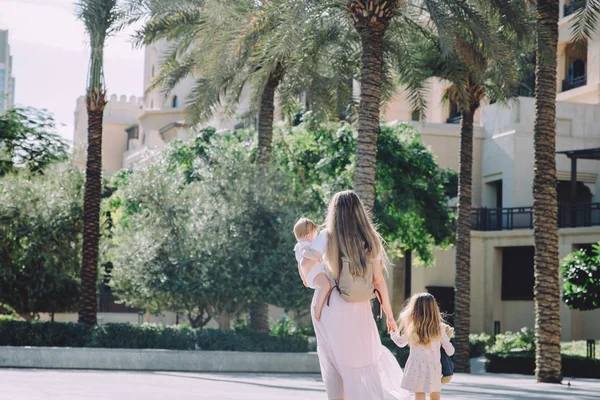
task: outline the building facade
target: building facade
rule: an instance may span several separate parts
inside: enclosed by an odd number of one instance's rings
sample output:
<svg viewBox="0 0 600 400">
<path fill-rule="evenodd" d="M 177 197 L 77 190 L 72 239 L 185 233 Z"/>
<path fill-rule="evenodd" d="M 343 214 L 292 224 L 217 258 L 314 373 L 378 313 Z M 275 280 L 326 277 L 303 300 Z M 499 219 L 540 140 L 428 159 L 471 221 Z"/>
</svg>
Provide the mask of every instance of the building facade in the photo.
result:
<svg viewBox="0 0 600 400">
<path fill-rule="evenodd" d="M 12 75 L 12 57 L 10 53 L 10 48 L 8 40 L 8 30 L 0 30 L 0 114 L 4 113 L 5 111 L 14 107 L 15 83 L 15 79 Z"/>
<path fill-rule="evenodd" d="M 471 256 L 471 329 L 473 333 L 514 331 L 534 325 L 533 282 L 533 245 L 532 212 L 534 98 L 520 97 L 507 106 L 485 105 L 475 114 L 472 201 L 473 206 Z M 185 80 L 166 97 L 158 91 L 147 91 L 159 69 L 159 59 L 167 45 L 160 43 L 146 48 L 144 75 L 144 99 L 111 97 L 105 113 L 104 168 L 108 174 L 146 160 L 149 154 L 176 138 L 186 139 L 184 107 L 193 84 L 191 79 Z M 569 152 L 600 148 L 600 32 L 589 38 L 585 46 L 575 46 L 569 39 L 573 7 L 568 1 L 561 1 L 560 40 L 558 55 L 557 100 L 557 150 Z M 579 159 L 573 172 L 575 153 L 556 154 L 560 210 L 559 250 L 561 259 L 577 248 L 587 248 L 600 240 L 600 160 Z M 429 88 L 429 106 L 423 122 L 417 122 L 409 103 L 401 88 L 384 110 L 382 118 L 386 123 L 409 121 L 421 132 L 421 139 L 436 156 L 440 166 L 459 170 L 460 116 L 453 107 L 441 102 L 447 83 L 433 79 Z M 420 266 L 409 253 L 391 269 L 388 280 L 394 311 L 398 312 L 409 293 L 425 291 L 433 293 L 446 311 L 452 313 L 454 309 L 455 250 L 436 250 L 435 266 L 427 268 Z M 583 312 L 569 310 L 563 303 L 561 307 L 562 340 L 600 338 L 600 310 Z M 85 144 L 86 124 L 85 103 L 80 99 L 77 104 L 75 142 Z M 230 116 L 217 116 L 206 123 L 219 129 L 234 129 L 241 122 Z M 279 317 L 281 310 L 271 308 L 271 318 Z M 165 322 L 174 322 L 174 316 L 161 316 Z M 247 105 L 245 98 L 240 106 L 241 114 Z"/>
<path fill-rule="evenodd" d="M 507 106 L 489 105 L 482 107 L 476 118 L 474 143 L 472 236 L 471 251 L 471 331 L 489 333 L 511 331 L 534 326 L 533 277 L 533 237 L 532 220 L 534 161 L 533 133 L 534 129 L 535 103 L 534 98 L 520 97 Z M 574 6 L 568 1 L 561 1 L 561 18 L 559 24 L 559 36 L 557 80 L 557 128 L 556 135 L 557 161 L 559 216 L 559 251 L 561 259 L 576 249 L 588 249 L 600 240 L 600 100 L 600 32 L 595 33 L 584 45 L 575 45 L 570 38 Z M 427 291 L 433 293 L 448 312 L 454 311 L 455 250 L 436 251 L 435 267 L 427 268 L 418 266 L 407 256 L 391 272 L 393 310 L 399 310 L 408 293 Z M 426 122 L 415 124 L 422 134 L 422 141 L 429 145 L 442 167 L 458 169 L 459 151 L 459 126 L 454 124 L 460 121 L 451 108 L 439 102 L 446 85 L 441 81 L 432 82 Z M 600 310 L 583 312 L 571 310 L 561 303 L 562 340 L 572 340 L 600 338 Z M 388 105 L 384 118 L 388 122 L 399 120 L 410 121 L 412 117 L 409 104 L 401 93 Z"/>
</svg>

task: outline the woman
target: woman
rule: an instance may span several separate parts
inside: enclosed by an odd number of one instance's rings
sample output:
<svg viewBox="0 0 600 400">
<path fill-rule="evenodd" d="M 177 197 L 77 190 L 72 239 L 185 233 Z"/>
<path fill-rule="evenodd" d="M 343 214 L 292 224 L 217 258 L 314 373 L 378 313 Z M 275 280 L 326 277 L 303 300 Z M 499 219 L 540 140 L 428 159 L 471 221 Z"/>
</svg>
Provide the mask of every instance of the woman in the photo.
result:
<svg viewBox="0 0 600 400">
<path fill-rule="evenodd" d="M 318 353 L 323 377 L 329 399 L 360 400 L 410 400 L 410 394 L 401 388 L 402 370 L 391 352 L 382 345 L 372 313 L 370 301 L 358 302 L 345 302 L 338 291 L 333 289 L 328 306 L 324 307 L 319 322 L 314 322 L 318 345 Z M 397 331 L 398 327 L 393 316 L 383 272 L 387 257 L 380 237 L 370 220 L 358 196 L 352 190 L 336 193 L 331 200 L 326 221 L 326 227 L 315 240 L 311 247 L 312 254 L 307 254 L 301 261 L 302 273 L 306 275 L 316 261 L 312 257 L 321 258 L 327 263 L 329 275 L 334 283 L 339 276 L 342 265 L 341 257 L 345 256 L 348 260 L 347 266 L 353 276 L 363 276 L 367 268 L 372 268 L 374 288 L 378 290 L 382 298 L 382 308 L 386 315 L 388 331 Z"/>
</svg>

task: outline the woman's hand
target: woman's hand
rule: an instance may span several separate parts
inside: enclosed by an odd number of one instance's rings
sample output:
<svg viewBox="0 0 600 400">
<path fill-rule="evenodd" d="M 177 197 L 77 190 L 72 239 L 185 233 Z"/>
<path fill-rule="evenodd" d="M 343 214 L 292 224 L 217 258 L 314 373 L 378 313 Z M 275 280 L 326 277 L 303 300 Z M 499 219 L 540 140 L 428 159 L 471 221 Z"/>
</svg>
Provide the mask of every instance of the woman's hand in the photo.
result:
<svg viewBox="0 0 600 400">
<path fill-rule="evenodd" d="M 393 317 L 389 316 L 386 316 L 386 320 L 388 331 L 388 333 L 395 332 L 397 332 L 399 329 L 397 324 Z"/>
</svg>

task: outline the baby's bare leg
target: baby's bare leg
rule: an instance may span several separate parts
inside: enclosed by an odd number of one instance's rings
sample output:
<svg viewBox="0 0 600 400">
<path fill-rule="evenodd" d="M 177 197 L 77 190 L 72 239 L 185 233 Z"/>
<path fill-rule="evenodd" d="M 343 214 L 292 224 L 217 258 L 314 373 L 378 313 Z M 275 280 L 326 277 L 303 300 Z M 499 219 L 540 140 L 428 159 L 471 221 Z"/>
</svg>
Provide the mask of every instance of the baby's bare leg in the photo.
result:
<svg viewBox="0 0 600 400">
<path fill-rule="evenodd" d="M 440 400 L 441 393 L 439 392 L 434 392 L 430 393 L 430 400 Z"/>
<path fill-rule="evenodd" d="M 330 282 L 328 278 L 323 274 L 321 273 L 316 276 L 314 280 L 314 284 L 316 288 L 317 294 L 315 304 L 313 307 L 313 316 L 316 321 L 320 321 L 322 310 L 327 298 L 327 296 L 331 288 Z"/>
<path fill-rule="evenodd" d="M 415 395 L 415 400 L 426 400 L 426 394 L 423 392 L 416 392 Z"/>
</svg>

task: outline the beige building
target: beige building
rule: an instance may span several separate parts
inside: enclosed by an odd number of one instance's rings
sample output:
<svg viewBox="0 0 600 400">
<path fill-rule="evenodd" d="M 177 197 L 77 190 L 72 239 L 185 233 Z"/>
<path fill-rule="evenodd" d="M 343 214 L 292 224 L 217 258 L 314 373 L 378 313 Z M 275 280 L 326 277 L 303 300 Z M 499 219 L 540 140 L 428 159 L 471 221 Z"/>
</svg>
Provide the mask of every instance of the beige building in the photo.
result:
<svg viewBox="0 0 600 400">
<path fill-rule="evenodd" d="M 471 250 L 471 331 L 491 333 L 516 330 L 534 326 L 533 279 L 533 232 L 532 228 L 533 138 L 535 107 L 533 98 L 522 97 L 508 106 L 488 105 L 477 116 L 474 142 L 472 239 Z M 587 248 L 600 240 L 600 116 L 600 32 L 587 40 L 587 46 L 575 46 L 570 40 L 573 6 L 561 0 L 561 11 L 558 59 L 557 98 L 557 151 L 571 152 L 571 159 L 565 154 L 557 154 L 559 217 L 559 249 L 561 259 L 577 248 Z M 437 251 L 434 268 L 426 268 L 414 265 L 407 271 L 405 258 L 392 272 L 391 280 L 394 309 L 398 310 L 409 292 L 428 291 L 433 293 L 448 311 L 452 312 L 455 275 L 455 250 Z M 448 106 L 439 104 L 445 83 L 432 82 L 426 122 L 415 124 L 422 134 L 422 141 L 429 145 L 441 166 L 457 169 L 459 156 L 459 126 L 451 123 L 459 120 Z M 584 312 L 570 310 L 561 303 L 562 340 L 600 338 L 600 310 Z M 384 118 L 387 122 L 412 119 L 410 106 L 400 93 L 387 108 Z M 571 198 L 572 158 L 589 157 L 593 159 L 578 159 L 574 174 L 576 185 Z M 569 209 L 570 201 L 577 205 Z"/>
<path fill-rule="evenodd" d="M 12 75 L 12 56 L 10 53 L 10 46 L 8 40 L 8 30 L 0 30 L 0 114 L 2 114 L 6 111 L 14 107 L 15 85 L 15 79 Z"/>
<path fill-rule="evenodd" d="M 534 326 L 533 285 L 533 251 L 532 208 L 534 98 L 520 97 L 508 106 L 487 105 L 475 115 L 473 182 L 472 280 L 471 297 L 472 332 L 500 332 Z M 105 113 L 104 168 L 108 174 L 141 162 L 175 138 L 186 138 L 184 107 L 193 82 L 188 80 L 183 82 L 167 97 L 157 91 L 147 92 L 143 99 L 112 97 Z M 560 40 L 558 58 L 557 151 L 568 151 L 600 148 L 600 34 L 590 38 L 586 46 L 575 47 L 569 40 L 572 6 L 561 1 Z M 564 257 L 575 249 L 600 241 L 600 160 L 578 160 L 576 173 L 575 211 L 570 213 L 567 205 L 571 199 L 571 161 L 565 154 L 557 154 L 560 212 L 560 258 Z M 444 309 L 452 313 L 455 276 L 455 251 L 436 251 L 435 267 L 419 267 L 409 254 L 391 271 L 389 281 L 394 311 L 398 312 L 407 295 L 419 291 L 430 291 L 437 297 Z M 421 133 L 421 140 L 431 148 L 441 166 L 458 170 L 460 115 L 451 107 L 440 102 L 447 84 L 433 80 L 429 93 L 429 106 L 424 122 L 412 122 Z M 588 312 L 571 311 L 561 304 L 562 340 L 600 338 L 600 311 Z M 383 119 L 388 123 L 414 120 L 409 103 L 400 91 L 384 112 Z M 144 74 L 144 88 L 148 88 L 159 67 L 159 59 L 166 45 L 160 44 L 147 47 Z M 85 146 L 86 123 L 85 104 L 79 99 L 76 114 L 75 142 Z M 233 129 L 241 124 L 236 118 L 219 116 L 206 124 L 222 129 Z M 127 320 L 134 322 L 141 318 L 134 314 L 111 312 L 102 315 L 105 321 Z M 175 316 L 168 314 L 152 319 L 175 323 Z M 107 302 L 106 311 L 125 311 Z M 277 318 L 282 311 L 272 308 L 271 319 Z M 240 115 L 246 105 L 242 102 Z M 78 152 L 81 163 L 83 153 Z"/>
</svg>

